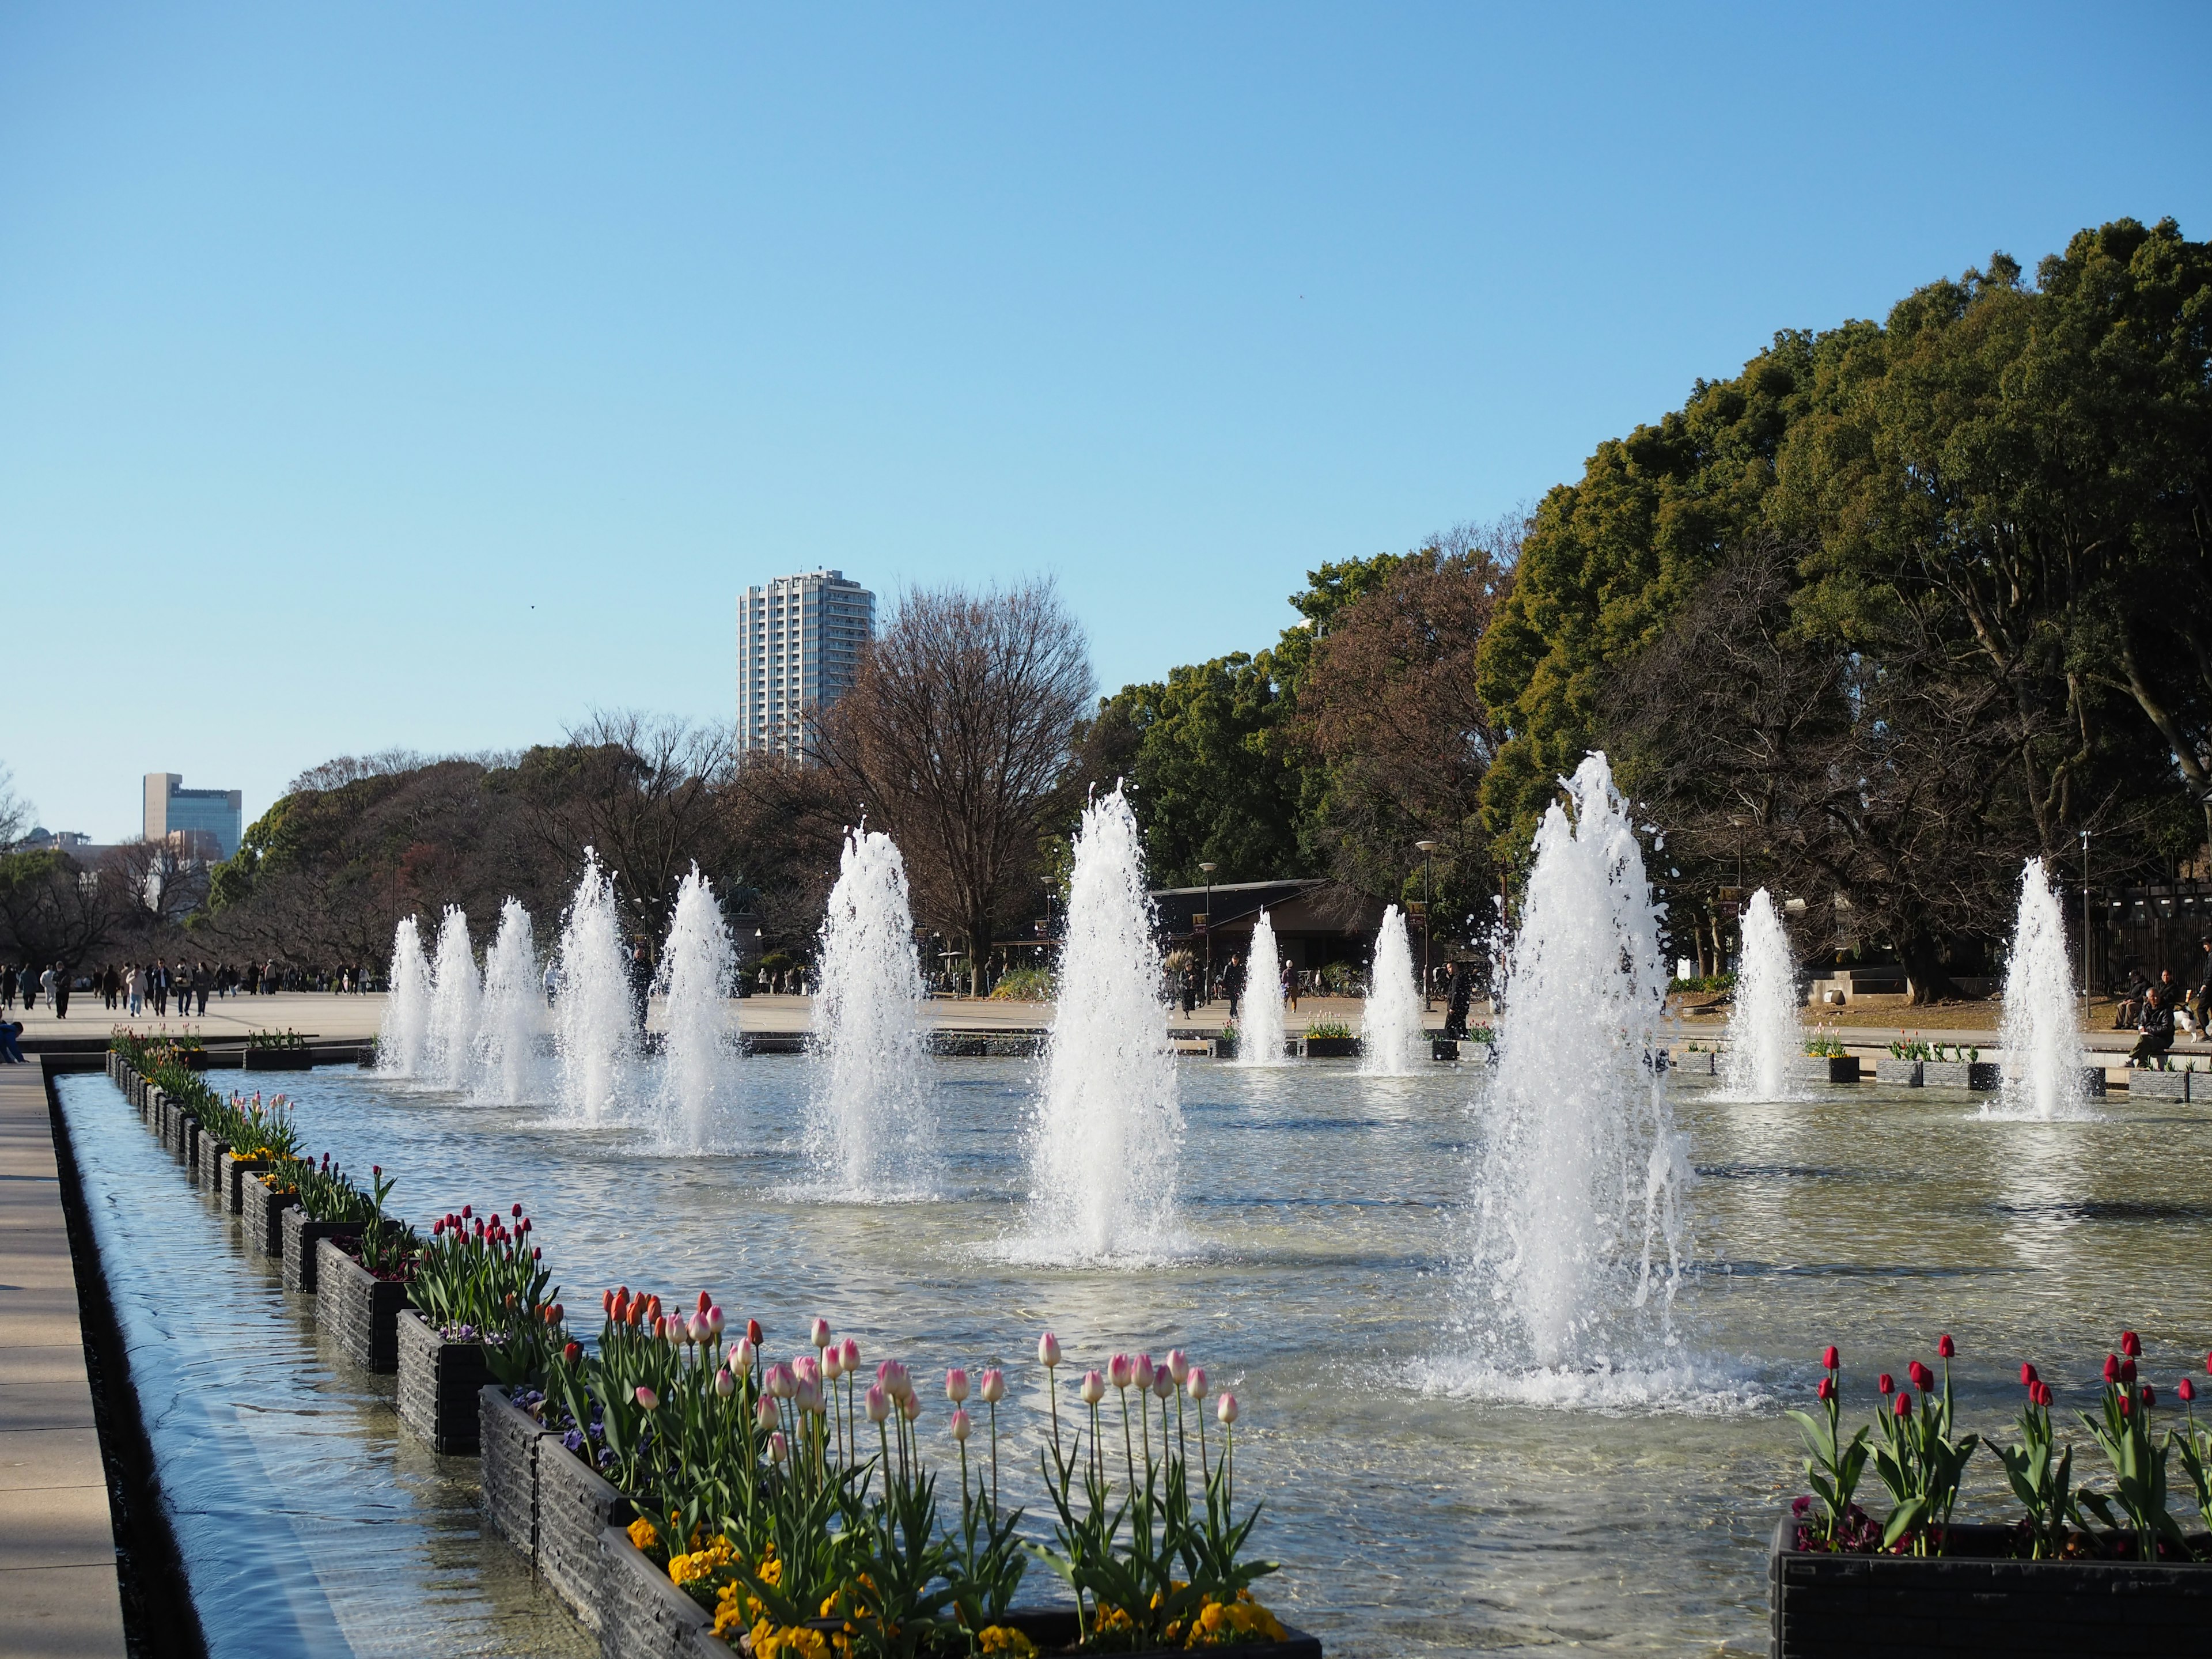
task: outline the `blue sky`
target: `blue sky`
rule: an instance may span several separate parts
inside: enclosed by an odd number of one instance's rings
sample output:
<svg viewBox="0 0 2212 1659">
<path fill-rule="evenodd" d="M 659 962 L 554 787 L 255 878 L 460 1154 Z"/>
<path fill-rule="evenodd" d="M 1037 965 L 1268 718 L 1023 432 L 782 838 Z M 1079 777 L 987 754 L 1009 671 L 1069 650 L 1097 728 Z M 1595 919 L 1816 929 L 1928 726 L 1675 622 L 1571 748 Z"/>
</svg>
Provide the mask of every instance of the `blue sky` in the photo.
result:
<svg viewBox="0 0 2212 1659">
<path fill-rule="evenodd" d="M 108 837 L 136 832 L 141 773 L 243 790 L 252 817 L 302 768 L 343 751 L 483 750 L 552 738 L 595 705 L 730 718 L 738 588 L 826 563 L 878 588 L 1051 573 L 1089 631 L 1103 688 L 1274 637 L 1307 568 L 1533 501 L 1603 439 L 1680 404 L 1695 378 L 1729 375 L 1780 326 L 1832 326 L 2005 248 L 2030 264 L 2079 227 L 2128 214 L 2212 235 L 2212 7 L 124 7 L 59 3 L 0 10 L 0 757 L 46 823 Z"/>
</svg>

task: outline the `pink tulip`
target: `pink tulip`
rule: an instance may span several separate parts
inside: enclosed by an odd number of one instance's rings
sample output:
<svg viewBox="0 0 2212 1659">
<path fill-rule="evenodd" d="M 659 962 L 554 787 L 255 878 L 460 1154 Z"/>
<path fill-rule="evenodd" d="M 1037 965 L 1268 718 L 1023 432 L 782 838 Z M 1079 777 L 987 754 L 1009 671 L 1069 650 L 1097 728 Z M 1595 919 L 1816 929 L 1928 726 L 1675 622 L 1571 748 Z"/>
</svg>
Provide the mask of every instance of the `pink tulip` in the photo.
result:
<svg viewBox="0 0 2212 1659">
<path fill-rule="evenodd" d="M 1134 1357 L 1133 1363 L 1133 1385 L 1140 1391 L 1151 1389 L 1155 1371 L 1155 1365 L 1149 1353 L 1139 1353 Z"/>
<path fill-rule="evenodd" d="M 749 1371 L 752 1367 L 757 1356 L 757 1350 L 752 1341 L 748 1338 L 742 1338 L 731 1348 L 731 1355 L 738 1369 Z"/>
<path fill-rule="evenodd" d="M 978 1389 L 978 1395 L 984 1403 L 994 1405 L 1000 1403 L 1005 1397 L 1006 1387 L 1003 1371 L 996 1368 L 989 1368 L 981 1373 Z"/>
<path fill-rule="evenodd" d="M 734 1392 L 735 1380 L 732 1373 L 726 1365 L 718 1370 L 715 1380 L 715 1387 L 718 1396 L 726 1399 Z"/>
<path fill-rule="evenodd" d="M 1037 1347 L 1038 1364 L 1048 1370 L 1056 1368 L 1060 1362 L 1061 1356 L 1060 1348 L 1055 1335 L 1048 1331 L 1040 1338 Z"/>
<path fill-rule="evenodd" d="M 1189 1370 L 1189 1362 L 1184 1352 L 1179 1349 L 1171 1349 L 1167 1356 L 1166 1366 L 1173 1381 L 1177 1387 L 1181 1387 L 1186 1380 Z"/>
<path fill-rule="evenodd" d="M 1109 1380 L 1117 1390 L 1126 1391 L 1133 1379 L 1134 1370 L 1133 1359 L 1126 1353 L 1116 1353 L 1109 1358 L 1108 1369 Z"/>
<path fill-rule="evenodd" d="M 1173 1376 L 1164 1365 L 1155 1370 L 1152 1390 L 1156 1398 L 1164 1402 L 1175 1394 L 1177 1386 Z"/>
<path fill-rule="evenodd" d="M 650 1387 L 641 1384 L 635 1387 L 634 1395 L 636 1404 L 648 1412 L 656 1409 L 659 1403 L 657 1394 Z"/>
<path fill-rule="evenodd" d="M 768 1367 L 764 1376 L 763 1389 L 769 1395 L 777 1399 L 788 1399 L 796 1392 L 797 1378 L 789 1366 L 779 1362 Z"/>
<path fill-rule="evenodd" d="M 826 1318 L 817 1317 L 811 1322 L 811 1340 L 813 1346 L 817 1350 L 826 1349 L 830 1344 L 830 1328 Z"/>
<path fill-rule="evenodd" d="M 818 1386 L 821 1380 L 822 1369 L 819 1358 L 815 1355 L 803 1355 L 795 1358 L 792 1363 L 794 1374 L 801 1382 L 811 1382 Z"/>
<path fill-rule="evenodd" d="M 967 1372 L 963 1368 L 955 1367 L 947 1370 L 945 1380 L 945 1393 L 948 1399 L 956 1404 L 963 1402 L 968 1398 L 969 1391 L 969 1379 Z"/>
<path fill-rule="evenodd" d="M 1099 1371 L 1093 1370 L 1085 1374 L 1079 1390 L 1079 1397 L 1087 1404 L 1095 1406 L 1103 1399 L 1106 1386 L 1105 1379 Z"/>
<path fill-rule="evenodd" d="M 879 1382 L 869 1387 L 864 1396 L 865 1409 L 870 1421 L 881 1425 L 886 1419 L 890 1410 L 889 1395 Z"/>
<path fill-rule="evenodd" d="M 773 1462 L 780 1465 L 788 1461 L 788 1446 L 784 1434 L 779 1430 L 770 1434 L 769 1443 L 769 1452 Z"/>
<path fill-rule="evenodd" d="M 1202 1367 L 1190 1367 L 1185 1386 L 1188 1395 L 1194 1401 L 1202 1401 L 1206 1396 L 1207 1389 L 1206 1374 Z"/>
<path fill-rule="evenodd" d="M 706 1316 L 710 1334 L 718 1338 L 726 1323 L 723 1310 L 717 1306 L 710 1306 Z"/>
<path fill-rule="evenodd" d="M 910 1389 L 902 1397 L 899 1403 L 900 1410 L 907 1421 L 911 1422 L 918 1419 L 922 1410 L 922 1405 L 918 1395 Z"/>
<path fill-rule="evenodd" d="M 834 1382 L 842 1374 L 842 1346 L 833 1342 L 823 1352 L 821 1358 L 822 1373 L 826 1381 Z"/>
<path fill-rule="evenodd" d="M 956 1441 L 965 1443 L 970 1431 L 970 1419 L 964 1408 L 957 1408 L 951 1414 L 949 1424 L 950 1430 Z"/>
<path fill-rule="evenodd" d="M 819 1382 L 809 1376 L 799 1380 L 793 1396 L 795 1407 L 803 1413 L 818 1415 L 823 1412 L 823 1396 Z"/>
<path fill-rule="evenodd" d="M 687 1322 L 686 1329 L 691 1344 L 703 1345 L 714 1334 L 703 1315 L 695 1315 Z"/>
<path fill-rule="evenodd" d="M 1239 1409 L 1237 1398 L 1233 1393 L 1224 1393 L 1219 1398 L 1217 1407 L 1217 1418 L 1225 1426 L 1232 1426 L 1237 1419 Z"/>
<path fill-rule="evenodd" d="M 860 1360 L 860 1348 L 855 1339 L 848 1337 L 842 1343 L 842 1370 L 849 1375 L 856 1370 Z"/>
</svg>

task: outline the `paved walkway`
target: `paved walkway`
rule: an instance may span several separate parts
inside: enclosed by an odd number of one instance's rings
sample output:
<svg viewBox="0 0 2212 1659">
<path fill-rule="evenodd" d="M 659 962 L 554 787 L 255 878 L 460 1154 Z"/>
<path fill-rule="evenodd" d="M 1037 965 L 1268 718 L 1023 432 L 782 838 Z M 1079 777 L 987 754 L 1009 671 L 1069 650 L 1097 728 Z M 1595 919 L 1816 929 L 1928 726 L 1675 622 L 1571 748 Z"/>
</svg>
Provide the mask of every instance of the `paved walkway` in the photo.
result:
<svg viewBox="0 0 2212 1659">
<path fill-rule="evenodd" d="M 48 1656 L 121 1656 L 125 1642 L 109 1500 L 94 1423 L 78 1312 L 77 1292 L 60 1198 L 52 1120 L 39 1065 L 0 1066 L 0 1650 L 23 1659 Z"/>
</svg>

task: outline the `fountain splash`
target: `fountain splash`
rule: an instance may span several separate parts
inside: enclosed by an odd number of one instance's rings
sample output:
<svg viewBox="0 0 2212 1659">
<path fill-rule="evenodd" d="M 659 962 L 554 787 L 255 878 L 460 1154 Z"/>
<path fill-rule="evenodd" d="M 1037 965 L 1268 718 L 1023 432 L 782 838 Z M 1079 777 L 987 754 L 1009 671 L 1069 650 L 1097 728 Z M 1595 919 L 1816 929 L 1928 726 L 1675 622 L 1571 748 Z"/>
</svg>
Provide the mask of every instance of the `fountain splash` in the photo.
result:
<svg viewBox="0 0 2212 1659">
<path fill-rule="evenodd" d="M 709 1151 L 737 1103 L 738 1081 L 729 1028 L 729 996 L 735 969 L 735 950 L 712 887 L 695 862 L 680 884 L 655 986 L 665 1000 L 665 1029 L 660 1082 L 663 1123 L 680 1146 L 695 1153 Z"/>
<path fill-rule="evenodd" d="M 1158 1254 L 1172 1229 L 1182 1121 L 1176 1067 L 1161 1004 L 1162 957 L 1145 875 L 1140 831 L 1120 787 L 1087 805 L 1074 840 L 1065 937 L 1059 963 L 1056 1014 L 1048 1047 L 1043 1091 L 1032 1135 L 1030 1231 L 1034 1250 L 1061 1259 L 1092 1260 Z"/>
<path fill-rule="evenodd" d="M 563 1105 L 568 1114 L 593 1126 L 605 1121 L 618 1104 L 637 1046 L 630 987 L 611 880 L 599 864 L 594 849 L 586 848 L 582 873 L 559 940 L 554 1023 Z"/>
<path fill-rule="evenodd" d="M 487 955 L 484 994 L 477 1042 L 480 1063 L 478 1099 L 515 1108 L 541 1095 L 544 1081 L 538 1043 L 546 1029 L 546 1011 L 531 916 L 520 901 L 511 896 L 504 901 L 494 943 Z"/>
<path fill-rule="evenodd" d="M 1408 1076 L 1424 1069 L 1425 1023 L 1415 981 L 1408 932 L 1404 914 L 1396 904 L 1388 905 L 1377 933 L 1363 1019 L 1361 1073 L 1379 1076 Z"/>
<path fill-rule="evenodd" d="M 2023 868 L 2013 940 L 2008 957 L 2000 1039 L 2005 1059 L 2000 1101 L 1983 1107 L 1981 1116 L 2048 1121 L 2094 1117 L 2086 1103 L 2083 1073 L 2088 1063 L 2081 1041 L 2072 970 L 2060 904 L 2040 858 L 2030 858 Z"/>
<path fill-rule="evenodd" d="M 1674 1346 L 1667 1318 L 1683 1271 L 1682 1195 L 1690 1179 L 1683 1138 L 1674 1127 L 1662 1072 L 1651 1066 L 1665 989 L 1655 907 L 1634 830 L 1601 753 L 1591 753 L 1566 785 L 1572 811 L 1552 805 L 1538 829 L 1518 932 L 1504 956 L 1497 1063 L 1475 1193 L 1475 1241 L 1468 1284 L 1483 1371 L 1510 1377 L 1507 1391 L 1527 1393 L 1533 1365 L 1540 1395 L 1564 1373 L 1615 1372 L 1644 1364 L 1654 1346 Z"/>
<path fill-rule="evenodd" d="M 1790 1066 L 1802 1047 L 1802 1035 L 1791 952 L 1784 927 L 1767 890 L 1762 886 L 1753 893 L 1742 918 L 1743 956 L 1739 964 L 1723 1064 L 1723 1097 L 1741 1101 L 1779 1102 L 1790 1099 Z"/>
<path fill-rule="evenodd" d="M 1242 1007 L 1238 1018 L 1237 1064 L 1243 1066 L 1284 1066 L 1286 1035 L 1280 970 L 1274 932 L 1269 913 L 1263 907 L 1252 932 Z"/>
<path fill-rule="evenodd" d="M 459 906 L 447 905 L 444 910 L 434 956 L 426 1055 L 427 1073 L 439 1086 L 453 1091 L 467 1089 L 473 1067 L 483 988 L 465 913 Z"/>
<path fill-rule="evenodd" d="M 380 1024 L 377 1051 L 377 1070 L 386 1076 L 412 1079 L 422 1073 L 429 1020 L 431 989 L 429 968 L 422 945 L 417 919 L 411 915 L 401 918 L 396 927 L 386 1004 Z"/>
<path fill-rule="evenodd" d="M 933 1157 L 923 1090 L 927 1048 L 919 1016 L 924 994 L 903 858 L 888 835 L 863 830 L 848 834 L 821 933 L 808 1150 L 817 1169 L 838 1197 L 867 1202 L 927 1195 Z"/>
</svg>

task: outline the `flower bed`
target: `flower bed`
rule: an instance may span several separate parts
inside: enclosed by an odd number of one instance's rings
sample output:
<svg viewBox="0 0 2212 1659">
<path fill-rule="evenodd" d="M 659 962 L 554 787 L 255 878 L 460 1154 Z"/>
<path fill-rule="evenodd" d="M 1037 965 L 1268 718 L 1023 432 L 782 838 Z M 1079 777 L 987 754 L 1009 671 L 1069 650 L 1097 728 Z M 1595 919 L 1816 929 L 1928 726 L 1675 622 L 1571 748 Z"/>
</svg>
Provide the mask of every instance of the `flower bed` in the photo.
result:
<svg viewBox="0 0 2212 1659">
<path fill-rule="evenodd" d="M 398 1313 L 396 1329 L 398 1379 L 398 1407 L 402 1424 L 440 1454 L 473 1455 L 480 1449 L 481 1393 L 495 1381 L 485 1358 L 485 1344 L 475 1340 L 449 1340 L 412 1309 Z"/>
<path fill-rule="evenodd" d="M 317 1293 L 319 1285 L 316 1244 L 324 1238 L 358 1240 L 363 1224 L 356 1221 L 332 1221 L 311 1219 L 304 1206 L 289 1206 L 281 1215 L 284 1287 L 289 1291 L 308 1294 Z"/>
</svg>

